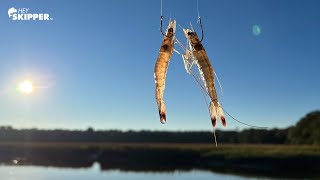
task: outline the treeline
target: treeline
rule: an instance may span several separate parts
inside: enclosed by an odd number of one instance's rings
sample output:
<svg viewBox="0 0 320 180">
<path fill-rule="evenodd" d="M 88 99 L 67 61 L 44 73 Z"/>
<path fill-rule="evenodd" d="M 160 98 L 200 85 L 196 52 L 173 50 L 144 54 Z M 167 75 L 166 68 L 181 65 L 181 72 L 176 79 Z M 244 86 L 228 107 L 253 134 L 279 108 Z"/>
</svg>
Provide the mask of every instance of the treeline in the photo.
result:
<svg viewBox="0 0 320 180">
<path fill-rule="evenodd" d="M 212 132 L 198 131 L 173 132 L 171 131 L 120 131 L 116 130 L 96 131 L 90 127 L 86 131 L 64 130 L 50 130 L 24 129 L 18 130 L 11 127 L 0 127 L 0 141 L 19 142 L 21 141 L 26 142 L 89 142 L 134 143 L 211 143 L 214 141 Z M 235 131 L 216 131 L 216 133 L 219 143 L 263 143 L 282 144 L 287 142 L 287 130 L 274 129 L 272 130 L 261 130 L 249 129 L 251 130 Z"/>
<path fill-rule="evenodd" d="M 95 131 L 92 127 L 84 131 L 76 130 L 50 130 L 28 129 L 15 129 L 9 126 L 2 126 L 0 129 L 0 142 L 95 142 L 118 143 L 213 143 L 213 136 L 212 132 L 198 131 L 183 131 L 179 132 L 165 131 L 123 131 L 115 130 Z M 260 129 L 248 129 L 240 131 L 223 131 L 217 130 L 216 133 L 219 143 L 237 143 L 260 144 L 285 144 L 289 143 L 302 144 L 320 144 L 320 111 L 316 111 L 308 114 L 294 126 L 284 129 L 272 129 L 268 130 Z"/>
</svg>

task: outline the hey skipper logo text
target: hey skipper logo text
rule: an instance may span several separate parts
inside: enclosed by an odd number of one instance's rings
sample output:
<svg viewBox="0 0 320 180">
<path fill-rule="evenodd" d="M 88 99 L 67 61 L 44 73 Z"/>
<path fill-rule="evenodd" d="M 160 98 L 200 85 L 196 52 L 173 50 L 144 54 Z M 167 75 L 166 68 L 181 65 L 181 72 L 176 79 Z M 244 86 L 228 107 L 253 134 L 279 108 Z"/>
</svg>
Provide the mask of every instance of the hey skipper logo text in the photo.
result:
<svg viewBox="0 0 320 180">
<path fill-rule="evenodd" d="M 30 8 L 17 8 L 11 7 L 13 8 L 8 9 L 8 14 L 9 18 L 15 21 L 46 21 L 53 20 L 53 18 L 51 18 L 49 14 L 45 13 L 36 13 L 31 11 Z"/>
</svg>

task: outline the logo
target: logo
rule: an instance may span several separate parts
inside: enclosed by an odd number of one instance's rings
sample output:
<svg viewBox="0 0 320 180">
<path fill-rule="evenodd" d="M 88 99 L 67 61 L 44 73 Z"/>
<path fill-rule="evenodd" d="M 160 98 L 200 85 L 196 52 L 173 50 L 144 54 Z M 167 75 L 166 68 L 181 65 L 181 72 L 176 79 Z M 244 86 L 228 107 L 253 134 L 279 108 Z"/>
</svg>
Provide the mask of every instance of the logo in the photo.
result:
<svg viewBox="0 0 320 180">
<path fill-rule="evenodd" d="M 13 7 L 8 10 L 8 14 L 9 18 L 13 16 L 14 13 L 17 13 L 17 9 L 16 9 Z"/>
<path fill-rule="evenodd" d="M 9 18 L 15 21 L 47 21 L 52 20 L 54 19 L 49 17 L 51 16 L 47 13 L 30 13 L 30 8 L 16 8 L 12 7 L 8 9 L 8 14 Z"/>
</svg>

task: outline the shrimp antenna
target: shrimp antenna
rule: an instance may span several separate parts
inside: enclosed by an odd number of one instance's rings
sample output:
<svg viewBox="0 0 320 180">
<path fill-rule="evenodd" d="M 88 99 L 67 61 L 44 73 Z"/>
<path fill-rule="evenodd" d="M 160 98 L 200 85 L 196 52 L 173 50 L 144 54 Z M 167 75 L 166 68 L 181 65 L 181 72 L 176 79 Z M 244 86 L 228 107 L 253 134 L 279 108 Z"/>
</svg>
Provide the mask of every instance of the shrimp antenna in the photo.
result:
<svg viewBox="0 0 320 180">
<path fill-rule="evenodd" d="M 222 98 L 221 107 L 224 102 L 224 95 L 223 91 L 222 86 L 218 77 L 214 69 L 213 68 L 213 72 L 215 76 L 220 87 L 221 94 Z"/>
<path fill-rule="evenodd" d="M 194 73 L 193 72 L 191 68 L 190 72 L 194 79 L 196 81 L 199 88 L 202 93 L 203 97 L 208 108 L 209 114 L 210 112 L 209 105 L 206 97 L 209 96 L 209 95 L 204 86 L 201 82 L 199 77 Z M 215 126 L 213 129 L 213 133 L 215 145 L 217 148 L 218 144 L 217 139 L 215 131 Z"/>
<path fill-rule="evenodd" d="M 208 105 L 206 106 L 209 107 L 206 97 L 209 96 L 209 95 L 204 86 L 199 79 L 200 79 L 196 74 L 192 72 L 192 71 L 191 69 L 191 74 L 196 82 L 197 82 L 198 86 L 200 89 L 204 98 L 206 104 Z M 247 123 L 245 123 L 237 119 L 230 114 L 223 108 L 222 103 L 221 106 L 220 106 L 225 113 L 234 120 L 239 123 L 247 126 L 259 129 L 266 129 L 269 127 L 264 127 L 252 125 Z M 217 143 L 216 136 L 214 133 L 215 139 L 216 147 L 217 145 Z M 208 107 L 209 113 L 210 111 L 210 110 Z M 222 87 L 220 87 L 221 89 L 222 92 Z M 215 130 L 214 131 L 215 133 Z"/>
<path fill-rule="evenodd" d="M 182 29 L 184 29 L 179 23 L 178 26 Z"/>
<path fill-rule="evenodd" d="M 226 114 L 234 120 L 241 124 L 251 127 L 259 129 L 266 129 L 269 127 L 264 127 L 252 125 L 245 123 L 235 118 L 230 114 L 221 106 L 221 107 Z"/>
<path fill-rule="evenodd" d="M 191 74 L 196 82 L 197 82 L 198 86 L 199 87 L 201 92 L 202 92 L 203 97 L 208 108 L 209 114 L 210 112 L 210 110 L 208 102 L 206 97 L 209 96 L 209 95 L 204 86 L 201 82 L 199 77 L 194 73 L 193 73 L 192 69 L 190 70 Z M 215 127 L 213 127 L 213 133 L 215 145 L 217 148 L 218 144 L 217 139 L 215 131 Z"/>
<path fill-rule="evenodd" d="M 195 32 L 195 31 L 191 22 L 190 21 L 190 26 L 193 32 Z"/>
</svg>

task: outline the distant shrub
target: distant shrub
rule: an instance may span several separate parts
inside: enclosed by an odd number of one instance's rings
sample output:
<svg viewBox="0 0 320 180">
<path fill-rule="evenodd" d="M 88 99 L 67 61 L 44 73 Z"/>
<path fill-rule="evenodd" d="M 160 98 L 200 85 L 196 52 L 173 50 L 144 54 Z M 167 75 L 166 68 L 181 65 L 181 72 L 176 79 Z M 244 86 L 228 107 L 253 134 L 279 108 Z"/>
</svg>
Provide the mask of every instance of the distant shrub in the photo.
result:
<svg viewBox="0 0 320 180">
<path fill-rule="evenodd" d="M 308 114 L 304 117 L 294 126 L 290 128 L 289 129 L 288 136 L 288 140 L 290 143 L 297 144 L 315 144 L 319 145 L 320 143 L 320 111 L 315 111 Z"/>
</svg>

